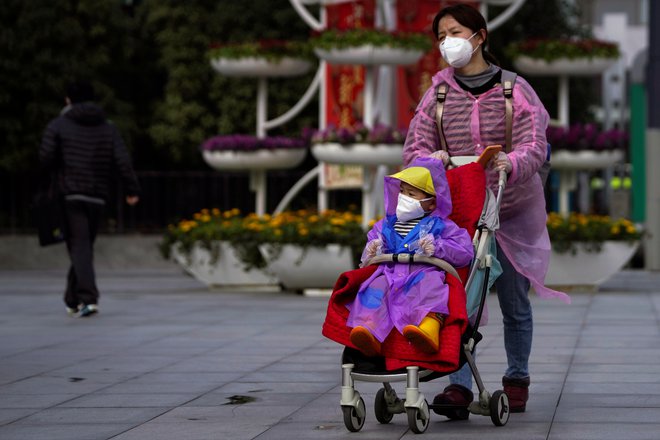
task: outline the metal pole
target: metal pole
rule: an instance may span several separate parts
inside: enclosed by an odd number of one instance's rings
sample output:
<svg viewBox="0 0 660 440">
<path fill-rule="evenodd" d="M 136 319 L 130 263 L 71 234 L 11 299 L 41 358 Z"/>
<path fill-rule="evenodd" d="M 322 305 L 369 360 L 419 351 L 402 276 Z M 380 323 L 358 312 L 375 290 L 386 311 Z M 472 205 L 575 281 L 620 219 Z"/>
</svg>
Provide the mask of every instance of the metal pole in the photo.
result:
<svg viewBox="0 0 660 440">
<path fill-rule="evenodd" d="M 646 227 L 649 234 L 645 241 L 645 264 L 647 269 L 660 271 L 660 173 L 656 172 L 660 161 L 660 84 L 657 80 L 660 75 L 660 1 L 649 1 L 649 20 L 648 24 L 649 34 L 649 49 L 648 72 L 646 76 L 646 82 L 648 94 L 648 123 L 646 141 L 646 174 L 647 182 Z"/>
</svg>

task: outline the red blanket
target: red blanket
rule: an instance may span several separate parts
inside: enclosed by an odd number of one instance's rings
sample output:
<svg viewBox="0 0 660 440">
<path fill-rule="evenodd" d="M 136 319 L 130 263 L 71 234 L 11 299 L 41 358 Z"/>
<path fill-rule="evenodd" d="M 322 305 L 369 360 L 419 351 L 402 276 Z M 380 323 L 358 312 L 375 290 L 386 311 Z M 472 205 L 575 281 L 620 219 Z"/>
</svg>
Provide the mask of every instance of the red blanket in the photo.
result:
<svg viewBox="0 0 660 440">
<path fill-rule="evenodd" d="M 437 353 L 430 355 L 417 351 L 395 328 L 382 345 L 382 353 L 386 360 L 386 369 L 392 370 L 414 365 L 440 372 L 451 372 L 457 369 L 459 364 L 461 336 L 467 326 L 466 295 L 462 283 L 447 274 L 446 279 L 450 292 L 448 304 L 450 312 L 440 333 L 440 347 Z M 477 221 L 481 213 L 485 197 L 485 174 L 480 165 L 470 164 L 446 172 L 452 196 L 453 211 L 450 218 L 460 226 L 466 228 L 473 237 Z M 361 284 L 376 270 L 376 265 L 342 273 L 335 285 L 328 306 L 326 317 L 322 331 L 323 335 L 341 344 L 355 348 L 349 341 L 350 328 L 345 325 L 349 312 L 344 305 L 354 298 Z M 464 283 L 466 280 L 468 268 L 457 269 Z"/>
</svg>

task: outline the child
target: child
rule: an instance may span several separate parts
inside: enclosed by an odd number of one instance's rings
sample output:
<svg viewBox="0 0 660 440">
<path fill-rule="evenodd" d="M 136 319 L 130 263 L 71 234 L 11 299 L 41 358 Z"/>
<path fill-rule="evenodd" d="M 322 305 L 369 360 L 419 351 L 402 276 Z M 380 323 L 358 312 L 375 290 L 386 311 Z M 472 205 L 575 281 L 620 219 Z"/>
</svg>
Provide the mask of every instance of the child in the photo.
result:
<svg viewBox="0 0 660 440">
<path fill-rule="evenodd" d="M 367 235 L 368 241 L 362 256 L 363 264 L 375 255 L 381 253 L 413 253 L 440 258 L 457 267 L 467 266 L 473 257 L 473 247 L 469 233 L 447 218 L 452 210 L 451 199 L 442 160 L 424 157 L 412 162 L 409 167 L 396 174 L 385 177 L 385 217 L 377 222 Z M 429 264 L 384 263 L 360 286 L 356 298 L 346 306 L 350 309 L 347 325 L 353 328 L 350 334 L 350 341 L 368 357 L 380 354 L 380 346 L 394 327 L 422 352 L 431 354 L 437 352 L 439 343 L 439 331 L 447 313 L 448 287 L 445 283 L 445 272 Z"/>
</svg>

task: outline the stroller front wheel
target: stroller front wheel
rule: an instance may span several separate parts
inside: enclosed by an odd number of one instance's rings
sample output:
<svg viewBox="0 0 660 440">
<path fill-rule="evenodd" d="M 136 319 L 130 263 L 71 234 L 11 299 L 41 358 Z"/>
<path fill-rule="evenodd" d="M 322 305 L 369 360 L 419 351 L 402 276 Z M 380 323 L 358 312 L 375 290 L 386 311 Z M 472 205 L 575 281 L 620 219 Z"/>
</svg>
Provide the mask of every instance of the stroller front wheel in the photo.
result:
<svg viewBox="0 0 660 440">
<path fill-rule="evenodd" d="M 429 425 L 430 419 L 430 413 L 428 404 L 425 399 L 422 403 L 421 408 L 410 407 L 405 409 L 408 417 L 408 422 L 409 426 L 413 433 L 418 434 L 425 432 Z"/>
<path fill-rule="evenodd" d="M 347 429 L 352 432 L 357 432 L 361 430 L 365 422 L 366 414 L 366 409 L 365 404 L 363 398 L 360 397 L 355 407 L 351 406 L 342 406 L 342 410 L 343 414 L 344 422 Z"/>
</svg>

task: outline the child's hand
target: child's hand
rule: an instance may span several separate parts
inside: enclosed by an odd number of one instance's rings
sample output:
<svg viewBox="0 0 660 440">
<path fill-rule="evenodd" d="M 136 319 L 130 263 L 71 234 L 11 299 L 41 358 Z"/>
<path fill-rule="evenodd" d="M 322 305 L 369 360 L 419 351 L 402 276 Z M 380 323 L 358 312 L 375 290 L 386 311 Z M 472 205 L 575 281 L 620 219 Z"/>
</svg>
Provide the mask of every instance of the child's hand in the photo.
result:
<svg viewBox="0 0 660 440">
<path fill-rule="evenodd" d="M 374 239 L 367 244 L 365 251 L 365 259 L 369 259 L 373 257 L 378 254 L 379 250 L 382 250 L 382 244 L 383 244 L 382 240 L 378 239 Z"/>
<path fill-rule="evenodd" d="M 429 234 L 419 239 L 419 248 L 422 254 L 426 256 L 433 256 L 435 252 L 435 246 L 433 234 Z"/>
</svg>

